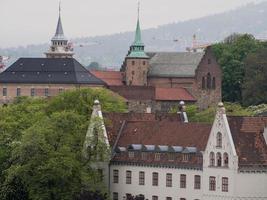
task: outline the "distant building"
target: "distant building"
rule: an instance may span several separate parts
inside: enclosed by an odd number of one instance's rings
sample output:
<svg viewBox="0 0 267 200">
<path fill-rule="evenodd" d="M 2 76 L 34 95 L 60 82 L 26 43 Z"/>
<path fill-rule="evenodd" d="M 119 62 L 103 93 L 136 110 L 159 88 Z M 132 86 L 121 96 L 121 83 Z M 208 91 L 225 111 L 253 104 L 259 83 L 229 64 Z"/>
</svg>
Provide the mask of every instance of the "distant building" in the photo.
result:
<svg viewBox="0 0 267 200">
<path fill-rule="evenodd" d="M 171 115 L 140 114 L 136 113 L 122 114 L 111 113 L 104 114 L 103 129 L 103 136 L 95 133 L 92 122 L 85 138 L 104 140 L 112 151 L 110 158 L 97 167 L 105 176 L 105 180 L 109 188 L 110 194 L 113 200 L 122 200 L 131 195 L 144 195 L 147 200 L 182 200 L 186 199 L 193 200 L 240 200 L 249 199 L 254 200 L 267 199 L 267 129 L 267 117 L 232 117 L 226 116 L 223 104 L 220 102 L 213 124 L 194 123 L 185 121 L 181 114 Z M 103 118 L 99 101 L 94 106 L 91 120 L 97 117 Z M 90 147 L 88 141 L 85 146 Z"/>
<path fill-rule="evenodd" d="M 24 96 L 30 96 L 47 97 L 54 96 L 65 90 L 86 87 L 102 87 L 106 85 L 103 81 L 97 78 L 87 70 L 77 61 L 72 57 L 73 53 L 68 45 L 68 41 L 64 35 L 61 21 L 61 17 L 59 13 L 59 17 L 55 35 L 52 39 L 52 43 L 50 49 L 46 54 L 46 58 L 20 58 L 3 72 L 0 75 L 0 104 L 11 102 L 15 97 Z"/>
<path fill-rule="evenodd" d="M 176 94 L 173 96 L 183 96 L 184 93 L 189 93 L 194 98 L 197 105 L 201 108 L 206 108 L 211 105 L 215 105 L 221 101 L 221 89 L 222 73 L 219 65 L 218 65 L 210 47 L 206 48 L 204 52 L 145 52 L 145 46 L 141 38 L 141 32 L 139 18 L 138 18 L 135 35 L 135 39 L 126 56 L 120 72 L 112 72 L 90 71 L 104 81 L 110 86 L 127 86 L 131 92 L 135 92 L 136 88 L 141 87 L 152 86 L 156 88 L 180 88 L 177 91 L 173 90 Z M 180 101 L 185 99 L 175 98 L 176 104 Z M 153 110 L 157 110 L 156 106 Z M 148 108 L 151 105 L 147 105 Z M 108 75 L 110 72 L 111 76 Z M 178 94 L 180 92 L 183 94 Z"/>
</svg>

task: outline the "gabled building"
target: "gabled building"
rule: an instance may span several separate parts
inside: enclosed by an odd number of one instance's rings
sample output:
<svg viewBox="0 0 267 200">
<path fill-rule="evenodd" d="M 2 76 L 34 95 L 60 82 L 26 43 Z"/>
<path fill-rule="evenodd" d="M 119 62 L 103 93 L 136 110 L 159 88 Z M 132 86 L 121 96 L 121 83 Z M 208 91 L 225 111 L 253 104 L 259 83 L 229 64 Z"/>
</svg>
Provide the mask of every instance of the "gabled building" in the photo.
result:
<svg viewBox="0 0 267 200">
<path fill-rule="evenodd" d="M 130 88 L 133 86 L 138 87 L 136 86 L 142 87 L 151 86 L 157 88 L 180 88 L 177 91 L 173 90 L 173 92 L 177 93 L 186 91 L 192 95 L 192 97 L 196 99 L 196 104 L 201 108 L 206 108 L 211 105 L 215 105 L 221 101 L 221 89 L 222 73 L 220 68 L 212 51 L 211 47 L 206 48 L 204 52 L 146 52 L 144 43 L 142 41 L 139 16 L 138 16 L 134 41 L 129 50 L 121 67 L 120 72 L 113 72 L 111 77 L 106 75 L 110 72 L 92 71 L 96 76 L 104 81 L 110 86 L 126 86 Z M 176 104 L 183 99 L 176 98 Z M 182 95 L 176 94 L 177 97 Z M 158 110 L 156 108 L 151 110 Z"/>
<path fill-rule="evenodd" d="M 47 97 L 54 96 L 65 90 L 66 90 L 84 87 L 102 87 L 106 85 L 103 81 L 86 70 L 77 60 L 73 58 L 73 52 L 68 44 L 68 41 L 65 36 L 63 30 L 60 12 L 59 15 L 58 22 L 55 34 L 51 41 L 51 47 L 46 53 L 46 58 L 20 58 L 3 72 L 0 75 L 0 104 L 5 104 L 11 101 L 16 97 L 23 96 L 30 96 Z"/>
<path fill-rule="evenodd" d="M 112 199 L 117 200 L 127 199 L 127 196 L 140 194 L 149 200 L 182 200 L 186 199 L 193 200 L 238 200 L 250 199 L 254 200 L 267 199 L 267 117 L 227 117 L 222 103 L 220 103 L 212 125 L 208 124 L 187 122 L 183 116 L 185 113 L 159 116 L 152 114 L 140 114 L 135 113 L 125 114 L 102 114 L 99 108 L 97 116 L 106 121 L 102 126 L 106 134 L 105 140 L 112 152 L 110 158 L 106 163 L 105 173 L 107 183 Z"/>
</svg>

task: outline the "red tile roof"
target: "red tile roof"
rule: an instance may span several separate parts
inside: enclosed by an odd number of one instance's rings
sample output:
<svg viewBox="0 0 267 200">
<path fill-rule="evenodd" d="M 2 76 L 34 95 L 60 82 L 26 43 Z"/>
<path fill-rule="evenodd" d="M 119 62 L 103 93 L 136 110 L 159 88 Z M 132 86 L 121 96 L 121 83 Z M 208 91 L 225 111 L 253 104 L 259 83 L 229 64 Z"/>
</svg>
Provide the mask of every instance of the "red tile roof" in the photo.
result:
<svg viewBox="0 0 267 200">
<path fill-rule="evenodd" d="M 117 93 L 125 98 L 129 100 L 154 100 L 155 96 L 155 88 L 151 86 L 110 86 L 109 89 Z"/>
<path fill-rule="evenodd" d="M 179 100 L 188 101 L 196 101 L 196 99 L 184 88 L 155 88 L 155 100 L 166 101 L 175 101 Z"/>
<path fill-rule="evenodd" d="M 108 85 L 110 86 L 114 86 L 123 85 L 122 78 L 123 80 L 123 73 L 119 71 L 102 71 L 94 70 L 90 70 L 91 73 L 95 76 L 103 81 Z"/>
</svg>

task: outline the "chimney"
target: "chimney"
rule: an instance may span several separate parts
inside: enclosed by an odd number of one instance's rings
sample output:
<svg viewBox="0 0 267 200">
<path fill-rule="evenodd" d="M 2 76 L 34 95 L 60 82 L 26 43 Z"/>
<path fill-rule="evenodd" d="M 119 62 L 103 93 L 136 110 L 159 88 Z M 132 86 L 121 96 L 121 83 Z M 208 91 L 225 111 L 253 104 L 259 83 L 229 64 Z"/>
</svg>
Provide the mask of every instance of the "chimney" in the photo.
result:
<svg viewBox="0 0 267 200">
<path fill-rule="evenodd" d="M 188 123 L 188 117 L 187 116 L 185 102 L 184 101 L 180 101 L 178 109 L 179 109 L 177 113 L 180 114 L 182 122 L 187 123 Z"/>
</svg>

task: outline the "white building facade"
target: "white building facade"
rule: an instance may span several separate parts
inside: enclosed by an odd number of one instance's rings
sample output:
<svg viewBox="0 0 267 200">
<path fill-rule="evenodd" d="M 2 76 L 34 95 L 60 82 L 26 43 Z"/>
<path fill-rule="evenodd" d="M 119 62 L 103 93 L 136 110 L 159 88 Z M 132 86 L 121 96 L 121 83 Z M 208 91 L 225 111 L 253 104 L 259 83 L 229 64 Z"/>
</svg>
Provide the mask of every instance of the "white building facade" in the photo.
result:
<svg viewBox="0 0 267 200">
<path fill-rule="evenodd" d="M 154 200 L 249 200 L 267 200 L 267 154 L 266 135 L 267 117 L 239 117 L 227 118 L 223 104 L 220 102 L 213 125 L 207 125 L 164 120 L 160 121 L 131 120 L 127 119 L 125 123 L 120 122 L 121 127 L 117 128 L 117 133 L 111 142 L 110 135 L 115 133 L 107 127 L 107 136 L 113 148 L 113 153 L 109 165 L 109 169 L 106 175 L 109 181 L 108 185 L 112 199 L 117 200 L 127 199 L 127 196 L 134 195 L 143 195 L 145 199 Z"/>
</svg>

